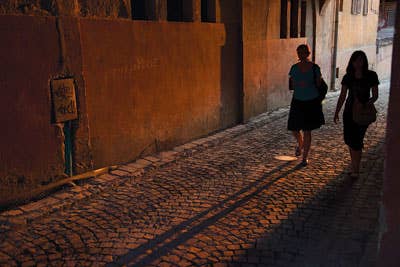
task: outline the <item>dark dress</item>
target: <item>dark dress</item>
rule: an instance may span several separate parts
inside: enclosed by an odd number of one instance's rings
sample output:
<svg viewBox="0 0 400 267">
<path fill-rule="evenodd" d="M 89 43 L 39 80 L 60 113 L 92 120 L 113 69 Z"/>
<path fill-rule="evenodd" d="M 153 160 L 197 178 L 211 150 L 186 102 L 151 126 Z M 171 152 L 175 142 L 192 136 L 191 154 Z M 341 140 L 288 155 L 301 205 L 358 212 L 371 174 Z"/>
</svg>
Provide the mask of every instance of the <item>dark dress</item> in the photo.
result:
<svg viewBox="0 0 400 267">
<path fill-rule="evenodd" d="M 344 140 L 347 145 L 354 150 L 358 151 L 363 149 L 364 145 L 364 139 L 366 131 L 369 126 L 361 126 L 354 122 L 352 112 L 353 108 L 353 104 L 356 96 L 362 104 L 368 102 L 371 96 L 371 88 L 375 86 L 379 85 L 378 75 L 373 71 L 369 71 L 362 79 L 357 79 L 347 74 L 343 77 L 342 84 L 348 87 L 349 92 L 347 98 L 343 115 L 344 133 Z"/>
<path fill-rule="evenodd" d="M 307 72 L 300 72 L 296 65 L 293 65 L 289 73 L 289 74 L 294 81 L 294 92 L 290 108 L 288 123 L 288 131 L 311 131 L 319 128 L 326 123 L 325 122 L 322 106 L 318 90 L 315 85 L 315 75 L 321 76 L 320 67 L 316 64 L 316 71 L 311 70 Z"/>
</svg>

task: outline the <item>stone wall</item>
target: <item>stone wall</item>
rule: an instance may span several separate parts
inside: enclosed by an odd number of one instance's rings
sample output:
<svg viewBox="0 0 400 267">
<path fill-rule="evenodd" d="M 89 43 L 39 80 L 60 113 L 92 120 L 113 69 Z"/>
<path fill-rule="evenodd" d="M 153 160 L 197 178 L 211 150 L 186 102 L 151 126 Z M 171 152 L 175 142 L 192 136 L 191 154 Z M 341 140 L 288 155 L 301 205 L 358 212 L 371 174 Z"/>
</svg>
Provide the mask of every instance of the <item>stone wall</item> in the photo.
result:
<svg viewBox="0 0 400 267">
<path fill-rule="evenodd" d="M 390 80 L 391 75 L 392 57 L 393 46 L 392 41 L 379 45 L 378 49 L 377 60 L 377 72 L 378 76 L 381 81 L 386 81 Z"/>
<path fill-rule="evenodd" d="M 68 15 L 86 17 L 97 17 L 120 18 L 131 18 L 131 8 L 129 0 L 4 0 L 0 5 L 0 14 L 21 14 L 49 16 Z"/>
<path fill-rule="evenodd" d="M 92 151 L 95 168 L 127 162 L 141 155 L 157 152 L 208 134 L 221 128 L 221 97 L 223 89 L 221 83 L 222 47 L 225 42 L 224 26 L 220 24 L 163 23 L 153 22 L 140 22 L 93 20 L 80 20 L 83 63 L 83 71 L 85 79 Z"/>
<path fill-rule="evenodd" d="M 277 1 L 259 1 L 249 0 L 243 2 L 243 81 L 244 96 L 243 100 L 244 114 L 245 121 L 258 114 L 283 106 L 287 106 L 290 102 L 290 95 L 287 84 L 288 78 L 288 73 L 291 65 L 296 62 L 296 56 L 294 52 L 299 44 L 307 42 L 303 39 L 280 39 L 280 3 Z"/>
<path fill-rule="evenodd" d="M 325 0 L 323 7 L 318 3 L 322 1 L 316 1 L 316 32 L 315 57 L 315 61 L 321 68 L 322 75 L 328 85 L 330 90 L 334 90 L 334 88 L 331 88 L 332 74 L 333 54 L 334 38 L 334 34 L 335 26 L 334 28 L 335 12 L 335 0 Z"/>
<path fill-rule="evenodd" d="M 56 0 L 50 1 L 8 0 L 0 3 L 1 33 L 6 39 L 1 44 L 0 56 L 6 64 L 2 64 L 0 78 L 2 89 L 2 119 L 9 130 L 1 143 L 1 158 L 5 163 L 0 170 L 0 187 L 5 189 L 4 194 L 14 194 L 7 188 L 12 187 L 22 191 L 63 177 L 65 168 L 63 124 L 53 124 L 49 87 L 51 79 L 61 77 L 73 77 L 76 84 L 79 118 L 72 123 L 74 173 L 81 173 L 95 168 L 127 162 L 141 156 L 171 147 L 245 121 L 263 112 L 289 105 L 290 97 L 287 84 L 289 67 L 297 61 L 296 48 L 299 44 L 313 41 L 313 14 L 307 14 L 307 37 L 280 39 L 280 1 L 244 0 L 221 0 L 213 2 L 212 23 L 200 23 L 199 18 L 199 0 L 192 0 L 193 19 L 188 22 L 167 22 L 164 0 L 152 0 L 156 7 L 154 21 L 131 20 L 130 0 Z M 316 62 L 321 65 L 325 79 L 330 80 L 334 0 L 325 2 L 324 8 L 316 7 Z M 16 105 L 7 105 L 15 100 Z M 32 44 L 26 49 L 26 43 Z"/>
<path fill-rule="evenodd" d="M 367 54 L 371 69 L 377 70 L 376 51 L 376 44 L 378 24 L 378 11 L 371 9 L 370 5 L 368 9 L 368 14 L 363 15 L 363 9 L 361 9 L 361 13 L 356 15 L 351 13 L 352 0 L 344 0 L 343 5 L 343 11 L 339 13 L 339 30 L 338 35 L 339 37 L 337 59 L 337 66 L 339 69 L 339 77 L 336 83 L 336 87 L 340 89 L 340 83 L 346 71 L 346 68 L 351 55 L 356 50 L 362 50 Z M 374 5 L 377 0 L 369 1 L 367 2 Z"/>
<path fill-rule="evenodd" d="M 46 183 L 62 178 L 64 174 L 64 138 L 62 125 L 52 123 L 50 92 L 50 80 L 62 72 L 59 62 L 60 51 L 56 29 L 56 20 L 51 17 L 13 16 L 0 16 L 0 33 L 1 37 L 0 48 L 0 57 L 1 61 L 0 82 L 1 93 L 0 102 L 0 119 L 2 127 L 2 136 L 0 144 L 0 158 L 1 162 L 0 173 L 0 200 L 4 199 L 11 195 L 17 194 Z"/>
<path fill-rule="evenodd" d="M 132 161 L 138 157 L 166 149 L 238 123 L 240 119 L 241 60 L 240 19 L 236 13 L 220 12 L 219 19 L 225 23 L 198 23 L 115 20 L 100 18 L 80 18 L 75 16 L 21 15 L 0 15 L 1 24 L 0 31 L 2 38 L 0 54 L 2 61 L 0 80 L 1 90 L 1 120 L 5 130 L 0 146 L 0 158 L 2 162 L 0 170 L 0 201 L 65 177 L 64 139 L 63 124 L 54 123 L 49 82 L 54 78 L 73 77 L 75 81 L 78 106 L 78 119 L 72 122 L 73 148 L 73 163 L 74 175 L 96 168 Z"/>
</svg>

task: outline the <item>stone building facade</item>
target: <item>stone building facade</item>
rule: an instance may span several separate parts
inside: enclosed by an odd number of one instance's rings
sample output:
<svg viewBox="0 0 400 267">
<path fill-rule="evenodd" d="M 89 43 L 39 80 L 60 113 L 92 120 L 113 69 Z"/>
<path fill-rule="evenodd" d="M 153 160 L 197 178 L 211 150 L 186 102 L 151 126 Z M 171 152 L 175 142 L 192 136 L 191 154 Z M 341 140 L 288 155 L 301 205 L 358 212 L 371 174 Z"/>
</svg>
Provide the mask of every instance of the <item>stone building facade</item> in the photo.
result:
<svg viewBox="0 0 400 267">
<path fill-rule="evenodd" d="M 370 65 L 370 69 L 377 70 L 377 51 L 376 46 L 379 10 L 379 0 L 340 0 L 338 10 L 339 16 L 337 54 L 336 74 L 337 78 L 336 83 L 336 88 L 340 88 L 340 83 L 345 73 L 349 58 L 355 50 L 363 50 L 367 55 Z"/>
<path fill-rule="evenodd" d="M 340 1 L 330 0 L 159 0 L 9 0 L 0 2 L 0 56 L 2 63 L 0 74 L 0 117 L 4 129 L 0 147 L 0 194 L 3 200 L 64 177 L 70 161 L 73 175 L 102 167 L 129 162 L 141 156 L 155 153 L 246 121 L 261 113 L 288 105 L 291 97 L 287 84 L 289 67 L 297 61 L 296 46 L 307 42 L 313 50 L 313 59 L 321 66 L 324 78 L 334 85 L 336 76 L 335 54 L 344 61 L 338 61 L 340 75 L 349 52 L 357 47 L 365 47 L 374 63 L 372 40 L 377 36 L 371 29 L 377 25 L 377 14 L 370 12 L 365 16 L 350 17 L 349 11 L 351 0 L 343 0 L 343 14 L 335 14 Z M 52 80 L 68 77 L 74 79 L 78 118 L 68 123 L 55 123 L 51 89 Z M 354 41 L 345 26 L 349 22 L 355 27 L 362 25 L 363 32 Z M 345 39 L 336 38 L 335 25 Z"/>
</svg>

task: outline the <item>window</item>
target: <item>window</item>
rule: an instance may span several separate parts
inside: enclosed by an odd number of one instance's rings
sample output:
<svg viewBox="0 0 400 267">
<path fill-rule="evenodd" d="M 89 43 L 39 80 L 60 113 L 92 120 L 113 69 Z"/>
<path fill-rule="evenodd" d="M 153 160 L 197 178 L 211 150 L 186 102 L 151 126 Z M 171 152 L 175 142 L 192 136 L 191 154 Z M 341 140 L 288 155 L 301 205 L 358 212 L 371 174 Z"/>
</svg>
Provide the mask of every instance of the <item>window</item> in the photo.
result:
<svg viewBox="0 0 400 267">
<path fill-rule="evenodd" d="M 305 37 L 306 36 L 306 32 L 307 16 L 307 2 L 304 0 L 302 0 L 301 3 L 301 26 L 300 35 L 301 37 Z"/>
<path fill-rule="evenodd" d="M 369 7 L 369 0 L 364 0 L 363 11 L 363 15 L 366 16 L 368 15 Z"/>
<path fill-rule="evenodd" d="M 291 38 L 306 37 L 307 17 L 307 0 L 281 0 L 281 7 L 280 30 L 280 39 Z"/>
<path fill-rule="evenodd" d="M 287 16 L 288 10 L 288 0 L 281 0 L 281 8 L 280 27 L 280 38 L 283 39 L 287 38 L 287 32 L 288 20 Z"/>
<path fill-rule="evenodd" d="M 298 37 L 299 29 L 299 0 L 291 0 L 290 11 L 290 37 L 292 38 L 296 38 Z"/>
<path fill-rule="evenodd" d="M 132 18 L 135 20 L 145 20 L 147 19 L 146 12 L 146 0 L 133 0 L 131 3 L 132 14 Z"/>
<path fill-rule="evenodd" d="M 201 21 L 204 22 L 216 22 L 216 16 L 215 11 L 216 9 L 215 4 L 215 0 L 201 0 Z"/>
<path fill-rule="evenodd" d="M 361 13 L 361 4 L 362 6 L 361 0 L 352 0 L 352 6 L 351 13 L 355 15 L 357 15 Z"/>
<path fill-rule="evenodd" d="M 339 4 L 339 11 L 342 12 L 343 12 L 344 0 L 338 0 L 340 1 Z"/>
<path fill-rule="evenodd" d="M 389 27 L 393 27 L 395 24 L 395 19 L 396 21 L 395 14 L 395 10 L 393 9 L 389 9 L 387 12 L 387 24 Z"/>
<path fill-rule="evenodd" d="M 132 18 L 135 20 L 156 20 L 155 10 L 155 5 L 154 1 L 142 0 L 132 0 L 131 3 L 131 8 Z"/>
<path fill-rule="evenodd" d="M 186 22 L 192 22 L 196 20 L 195 15 L 195 9 L 196 7 L 194 2 L 193 1 L 181 0 L 167 0 L 167 20 L 169 21 Z"/>
<path fill-rule="evenodd" d="M 168 0 L 167 3 L 167 20 L 170 21 L 182 21 L 183 19 L 183 5 L 182 0 Z"/>
</svg>

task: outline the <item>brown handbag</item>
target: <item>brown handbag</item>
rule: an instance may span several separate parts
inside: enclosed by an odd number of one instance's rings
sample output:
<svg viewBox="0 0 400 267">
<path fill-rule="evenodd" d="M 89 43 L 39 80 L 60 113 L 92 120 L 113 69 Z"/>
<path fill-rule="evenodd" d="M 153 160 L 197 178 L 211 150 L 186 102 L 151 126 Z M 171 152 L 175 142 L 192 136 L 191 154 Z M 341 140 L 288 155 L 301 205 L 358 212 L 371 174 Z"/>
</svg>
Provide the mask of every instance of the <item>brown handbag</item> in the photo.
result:
<svg viewBox="0 0 400 267">
<path fill-rule="evenodd" d="M 363 126 L 367 126 L 371 124 L 377 120 L 377 111 L 374 104 L 373 103 L 365 104 L 361 103 L 356 97 L 353 104 L 353 121 L 357 124 Z"/>
</svg>

